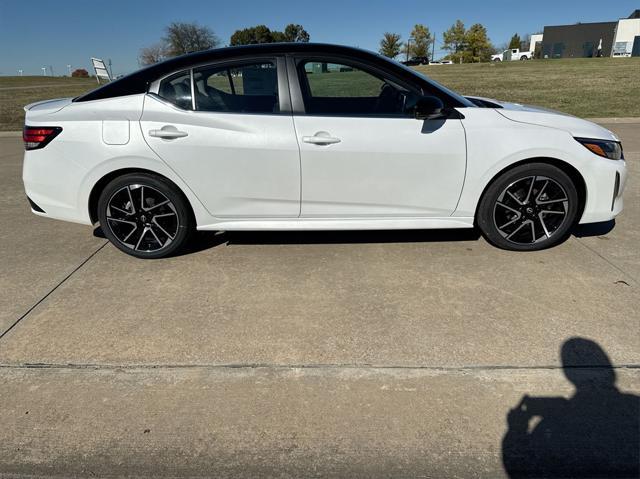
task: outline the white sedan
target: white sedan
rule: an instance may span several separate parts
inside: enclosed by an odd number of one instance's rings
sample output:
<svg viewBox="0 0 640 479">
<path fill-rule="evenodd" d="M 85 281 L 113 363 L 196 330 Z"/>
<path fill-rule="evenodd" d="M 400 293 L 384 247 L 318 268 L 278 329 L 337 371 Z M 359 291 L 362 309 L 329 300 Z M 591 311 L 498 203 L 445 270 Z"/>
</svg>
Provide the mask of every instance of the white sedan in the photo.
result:
<svg viewBox="0 0 640 479">
<path fill-rule="evenodd" d="M 24 184 L 34 214 L 90 225 L 99 223 L 107 238 L 120 250 L 140 258 L 159 258 L 179 251 L 194 230 L 301 230 L 479 228 L 487 240 L 503 249 L 538 250 L 562 242 L 576 224 L 609 221 L 621 212 L 627 171 L 619 138 L 606 129 L 578 118 L 536 108 L 460 96 L 415 71 L 370 52 L 341 46 L 314 44 L 275 44 L 216 49 L 174 58 L 139 71 L 76 98 L 45 101 L 26 106 Z"/>
</svg>

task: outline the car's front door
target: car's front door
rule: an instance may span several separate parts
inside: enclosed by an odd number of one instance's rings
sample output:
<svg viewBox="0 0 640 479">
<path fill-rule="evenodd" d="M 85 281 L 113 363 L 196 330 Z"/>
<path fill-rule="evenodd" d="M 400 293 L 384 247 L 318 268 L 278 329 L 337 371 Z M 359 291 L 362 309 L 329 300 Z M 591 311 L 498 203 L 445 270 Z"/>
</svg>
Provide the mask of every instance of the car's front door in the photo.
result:
<svg viewBox="0 0 640 479">
<path fill-rule="evenodd" d="M 392 78 L 343 61 L 319 58 L 299 58 L 289 63 L 290 69 L 295 68 L 299 80 L 300 94 L 304 100 L 304 113 L 293 114 L 301 153 L 302 195 L 301 217 L 347 218 L 360 217 L 446 217 L 453 213 L 460 195 L 464 179 L 466 162 L 465 134 L 460 119 L 416 120 L 410 112 L 412 104 L 421 94 Z"/>
<path fill-rule="evenodd" d="M 213 216 L 239 218 L 298 217 L 300 210 L 300 159 L 291 112 L 281 109 L 281 98 L 289 93 L 278 72 L 276 59 L 253 59 L 201 67 L 178 73 L 159 82 L 155 87 L 157 92 L 146 97 L 141 123 L 143 134 L 150 148 L 185 180 Z"/>
</svg>

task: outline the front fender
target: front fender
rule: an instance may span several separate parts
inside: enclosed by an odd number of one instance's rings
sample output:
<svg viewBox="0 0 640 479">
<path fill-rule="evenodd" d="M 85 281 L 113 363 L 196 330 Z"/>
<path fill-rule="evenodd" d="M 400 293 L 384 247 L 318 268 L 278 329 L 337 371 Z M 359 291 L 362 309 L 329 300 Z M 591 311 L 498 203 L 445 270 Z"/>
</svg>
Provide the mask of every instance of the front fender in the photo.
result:
<svg viewBox="0 0 640 479">
<path fill-rule="evenodd" d="M 465 117 L 463 121 L 467 142 L 468 162 L 464 185 L 458 205 L 453 216 L 474 216 L 481 197 L 489 183 L 503 171 L 524 161 L 534 161 L 538 159 L 550 159 L 567 163 L 580 172 L 588 169 L 589 161 L 584 158 L 585 148 L 573 139 L 569 133 L 563 130 L 536 125 L 517 123 L 505 118 L 492 109 L 482 108 L 470 109 L 464 111 Z"/>
</svg>

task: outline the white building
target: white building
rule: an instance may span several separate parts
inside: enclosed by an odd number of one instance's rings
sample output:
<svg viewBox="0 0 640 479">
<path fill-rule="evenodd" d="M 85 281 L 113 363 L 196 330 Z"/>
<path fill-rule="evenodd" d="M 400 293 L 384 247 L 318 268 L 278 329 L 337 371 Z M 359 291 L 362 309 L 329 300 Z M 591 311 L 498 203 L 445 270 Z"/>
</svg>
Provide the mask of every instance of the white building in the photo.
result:
<svg viewBox="0 0 640 479">
<path fill-rule="evenodd" d="M 640 10 L 636 10 L 629 18 L 618 20 L 612 52 L 612 56 L 617 57 L 626 57 L 631 56 L 633 52 L 636 55 L 640 55 Z"/>
</svg>

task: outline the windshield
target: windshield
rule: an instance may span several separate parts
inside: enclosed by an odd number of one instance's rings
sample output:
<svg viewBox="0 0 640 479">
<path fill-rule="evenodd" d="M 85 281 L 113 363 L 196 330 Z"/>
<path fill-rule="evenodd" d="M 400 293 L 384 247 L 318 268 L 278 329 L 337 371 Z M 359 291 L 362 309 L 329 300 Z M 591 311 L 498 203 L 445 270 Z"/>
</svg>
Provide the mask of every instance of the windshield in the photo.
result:
<svg viewBox="0 0 640 479">
<path fill-rule="evenodd" d="M 413 74 L 418 76 L 436 88 L 443 91 L 452 97 L 453 97 L 462 104 L 468 107 L 476 107 L 478 106 L 463 96 L 449 89 L 432 79 L 418 71 L 403 64 L 395 60 L 390 59 L 386 57 L 380 56 L 386 60 L 390 60 L 397 65 L 410 72 Z"/>
</svg>

